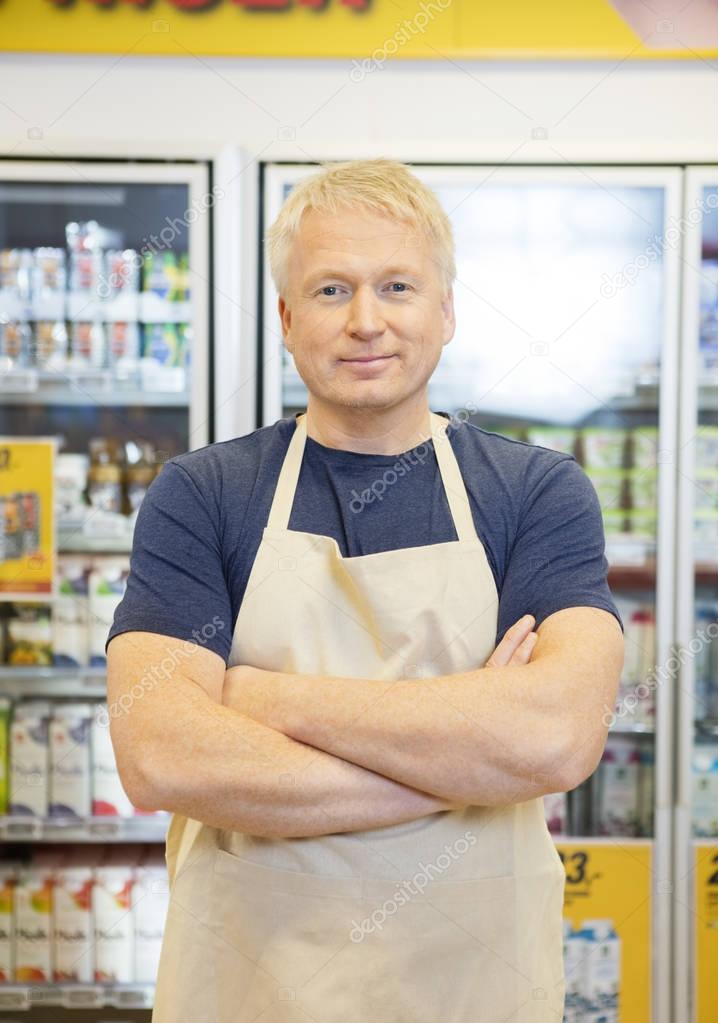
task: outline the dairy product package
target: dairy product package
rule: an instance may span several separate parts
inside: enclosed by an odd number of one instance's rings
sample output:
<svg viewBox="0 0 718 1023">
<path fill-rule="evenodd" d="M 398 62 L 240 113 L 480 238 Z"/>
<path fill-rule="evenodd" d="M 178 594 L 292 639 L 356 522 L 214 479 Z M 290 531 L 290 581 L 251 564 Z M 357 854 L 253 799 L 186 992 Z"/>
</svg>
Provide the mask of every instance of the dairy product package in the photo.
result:
<svg viewBox="0 0 718 1023">
<path fill-rule="evenodd" d="M 583 1006 L 583 983 L 584 961 L 586 953 L 586 941 L 583 934 L 578 930 L 574 930 L 570 921 L 564 919 L 564 942 L 563 946 L 565 983 L 565 996 L 564 1019 L 565 1023 L 580 1023 Z"/>
<path fill-rule="evenodd" d="M 631 464 L 638 469 L 653 469 L 657 467 L 658 461 L 658 437 L 658 427 L 642 426 L 630 431 Z"/>
<path fill-rule="evenodd" d="M 51 933 L 52 929 L 52 894 L 54 875 L 52 870 L 33 866 L 20 869 L 15 893 L 15 981 L 19 983 L 50 983 L 52 979 Z"/>
<path fill-rule="evenodd" d="M 583 976 L 582 980 L 584 1015 L 588 1021 L 598 1020 L 604 1017 L 611 1023 L 618 1023 L 621 970 L 621 948 L 620 939 L 614 929 L 612 921 L 602 919 L 584 920 L 580 932 L 587 937 L 586 954 L 583 961 Z"/>
<path fill-rule="evenodd" d="M 10 814 L 46 817 L 48 811 L 49 789 L 49 765 L 48 734 L 51 711 L 49 703 L 38 701 L 16 703 L 10 731 Z"/>
<path fill-rule="evenodd" d="M 56 666 L 65 667 L 81 667 L 89 664 L 89 603 L 88 589 L 91 564 L 87 559 L 64 556 L 58 559 L 58 591 L 53 610 L 53 661 Z"/>
<path fill-rule="evenodd" d="M 97 714 L 93 717 L 90 730 L 91 742 L 92 784 L 92 815 L 102 816 L 106 815 L 128 817 L 134 816 L 134 809 L 122 785 L 118 772 L 106 714 Z"/>
<path fill-rule="evenodd" d="M 574 454 L 576 442 L 576 431 L 572 428 L 544 426 L 532 426 L 527 429 L 527 435 L 529 443 L 565 453 Z"/>
<path fill-rule="evenodd" d="M 114 613 L 124 594 L 129 573 L 129 560 L 125 558 L 112 558 L 104 559 L 98 558 L 94 562 L 89 578 L 90 653 L 90 665 L 101 667 L 106 664 L 105 645 L 114 617 Z"/>
<path fill-rule="evenodd" d="M 693 758 L 693 799 L 692 804 L 693 830 L 695 837 L 713 837 L 718 835 L 718 745 L 711 743 L 701 744 L 694 749 Z"/>
<path fill-rule="evenodd" d="M 561 835 L 566 834 L 567 822 L 567 792 L 560 792 L 545 795 L 543 799 L 545 815 L 548 829 L 553 835 Z"/>
<path fill-rule="evenodd" d="M 56 817 L 86 818 L 91 812 L 91 778 L 90 733 L 93 710 L 91 703 L 58 703 L 55 708 L 54 715 L 49 727 L 50 765 L 50 784 L 49 815 Z"/>
<path fill-rule="evenodd" d="M 620 469 L 624 467 L 627 433 L 625 429 L 616 427 L 593 427 L 581 429 L 581 440 L 583 452 L 583 463 L 587 469 Z"/>
<path fill-rule="evenodd" d="M 641 743 L 639 754 L 638 818 L 640 835 L 647 836 L 653 836 L 653 821 L 655 794 L 654 786 L 655 782 L 655 753 L 652 743 Z"/>
<path fill-rule="evenodd" d="M 697 470 L 714 469 L 718 464 L 718 426 L 714 425 L 703 424 L 698 426 L 695 435 L 695 464 Z"/>
<path fill-rule="evenodd" d="M 9 799 L 9 765 L 10 723 L 12 707 L 11 701 L 8 697 L 0 696 L 0 814 L 4 815 L 8 813 Z"/>
<path fill-rule="evenodd" d="M 14 891 L 17 879 L 18 868 L 11 864 L 3 864 L 0 868 L 0 983 L 12 982 L 14 975 Z"/>
<path fill-rule="evenodd" d="M 630 509 L 653 511 L 657 506 L 657 496 L 658 474 L 656 469 L 634 469 L 627 470 L 629 501 Z"/>
<path fill-rule="evenodd" d="M 95 981 L 101 983 L 131 983 L 134 978 L 134 928 L 131 910 L 131 894 L 133 882 L 133 875 L 131 866 L 95 867 L 92 900 L 95 937 Z"/>
<path fill-rule="evenodd" d="M 599 768 L 598 776 L 599 790 L 598 824 L 600 834 L 611 835 L 636 836 L 639 829 L 638 807 L 639 789 L 639 767 L 640 759 L 638 744 L 631 739 L 618 736 L 609 736 Z"/>
<path fill-rule="evenodd" d="M 169 902 L 169 886 L 166 868 L 159 866 L 139 866 L 134 869 L 135 880 L 132 892 L 134 927 L 134 981 L 140 983 L 154 984 L 157 976 L 162 940 Z"/>
<path fill-rule="evenodd" d="M 92 890 L 94 878 L 91 867 L 63 867 L 56 875 L 53 897 L 53 945 L 54 955 L 53 974 L 55 982 L 93 983 L 94 975 L 94 931 L 92 917 Z"/>
<path fill-rule="evenodd" d="M 55 460 L 54 482 L 55 486 L 54 496 L 55 508 L 59 523 L 64 525 L 83 521 L 87 506 L 84 495 L 87 485 L 87 477 L 89 466 L 89 458 L 88 454 L 58 453 Z"/>
</svg>

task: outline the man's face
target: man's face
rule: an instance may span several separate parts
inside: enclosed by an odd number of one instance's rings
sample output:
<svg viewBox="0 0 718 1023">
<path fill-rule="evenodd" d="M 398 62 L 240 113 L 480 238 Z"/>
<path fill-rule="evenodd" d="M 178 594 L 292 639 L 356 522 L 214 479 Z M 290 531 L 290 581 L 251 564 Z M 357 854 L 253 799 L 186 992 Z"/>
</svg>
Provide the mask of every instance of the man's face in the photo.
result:
<svg viewBox="0 0 718 1023">
<path fill-rule="evenodd" d="M 311 210 L 304 214 L 290 257 L 288 295 L 279 297 L 279 308 L 285 344 L 308 391 L 326 405 L 382 409 L 397 406 L 424 392 L 445 344 L 453 337 L 455 326 L 452 290 L 444 291 L 441 271 L 429 239 L 409 226 L 375 212 L 348 209 L 333 216 Z"/>
</svg>

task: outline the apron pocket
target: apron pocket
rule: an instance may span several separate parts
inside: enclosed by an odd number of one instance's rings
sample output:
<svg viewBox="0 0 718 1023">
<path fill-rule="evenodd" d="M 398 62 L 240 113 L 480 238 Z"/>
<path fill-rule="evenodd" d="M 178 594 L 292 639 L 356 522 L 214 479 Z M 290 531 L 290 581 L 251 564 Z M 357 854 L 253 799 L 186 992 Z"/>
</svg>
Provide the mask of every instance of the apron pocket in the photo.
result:
<svg viewBox="0 0 718 1023">
<path fill-rule="evenodd" d="M 451 882 L 430 880 L 423 888 L 414 880 L 396 881 L 326 876 L 269 868 L 218 849 L 214 863 L 210 914 L 221 950 L 216 966 L 220 1023 L 283 1023 L 413 1023 L 539 1023 L 560 1020 L 563 1003 L 562 976 L 562 912 L 563 878 L 555 871 L 529 877 L 503 877 Z"/>
</svg>

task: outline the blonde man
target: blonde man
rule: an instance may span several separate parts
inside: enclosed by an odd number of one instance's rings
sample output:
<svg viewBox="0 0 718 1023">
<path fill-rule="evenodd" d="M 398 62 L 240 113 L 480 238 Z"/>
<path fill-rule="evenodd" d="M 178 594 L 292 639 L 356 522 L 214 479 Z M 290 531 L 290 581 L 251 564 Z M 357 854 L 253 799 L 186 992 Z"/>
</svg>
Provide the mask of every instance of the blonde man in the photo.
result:
<svg viewBox="0 0 718 1023">
<path fill-rule="evenodd" d="M 604 705 L 613 706 L 622 663 L 622 626 L 607 585 L 600 510 L 592 487 L 574 458 L 495 435 L 428 408 L 427 384 L 454 329 L 454 253 L 450 224 L 434 194 L 403 165 L 383 159 L 330 165 L 295 187 L 267 235 L 284 341 L 308 390 L 307 410 L 233 440 L 171 459 L 148 492 L 137 523 L 129 584 L 108 639 L 110 728 L 123 783 L 137 807 L 173 811 L 166 847 L 172 889 L 153 1018 L 156 1023 L 440 1023 L 557 1023 L 563 1011 L 562 922 L 563 869 L 544 822 L 542 795 L 572 788 L 594 771 L 605 745 Z"/>
</svg>

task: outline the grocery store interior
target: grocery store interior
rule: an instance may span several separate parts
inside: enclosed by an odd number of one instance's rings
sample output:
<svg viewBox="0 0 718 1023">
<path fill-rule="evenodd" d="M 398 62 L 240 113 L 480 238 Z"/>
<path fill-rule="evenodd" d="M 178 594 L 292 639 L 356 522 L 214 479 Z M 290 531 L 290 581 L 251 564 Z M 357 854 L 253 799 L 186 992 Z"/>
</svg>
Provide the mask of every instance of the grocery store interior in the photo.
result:
<svg viewBox="0 0 718 1023">
<path fill-rule="evenodd" d="M 306 408 L 306 390 L 285 348 L 262 238 L 293 186 L 326 162 L 376 156 L 404 161 L 434 190 L 453 223 L 457 261 L 457 329 L 429 385 L 430 405 L 492 431 L 572 454 L 593 481 L 603 513 L 610 588 L 625 625 L 626 656 L 616 707 L 605 707 L 608 739 L 600 766 L 577 790 L 545 797 L 546 819 L 566 869 L 566 1023 L 713 1023 L 718 1017 L 718 595 L 718 10 L 706 0 L 535 5 L 513 0 L 494 10 L 482 0 L 184 3 L 4 1 L 0 6 L 0 1010 L 10 1021 L 149 1022 L 169 891 L 163 852 L 169 814 L 134 809 L 117 775 L 105 704 L 105 639 L 127 580 L 134 522 L 144 494 L 168 457 L 247 433 Z"/>
</svg>

